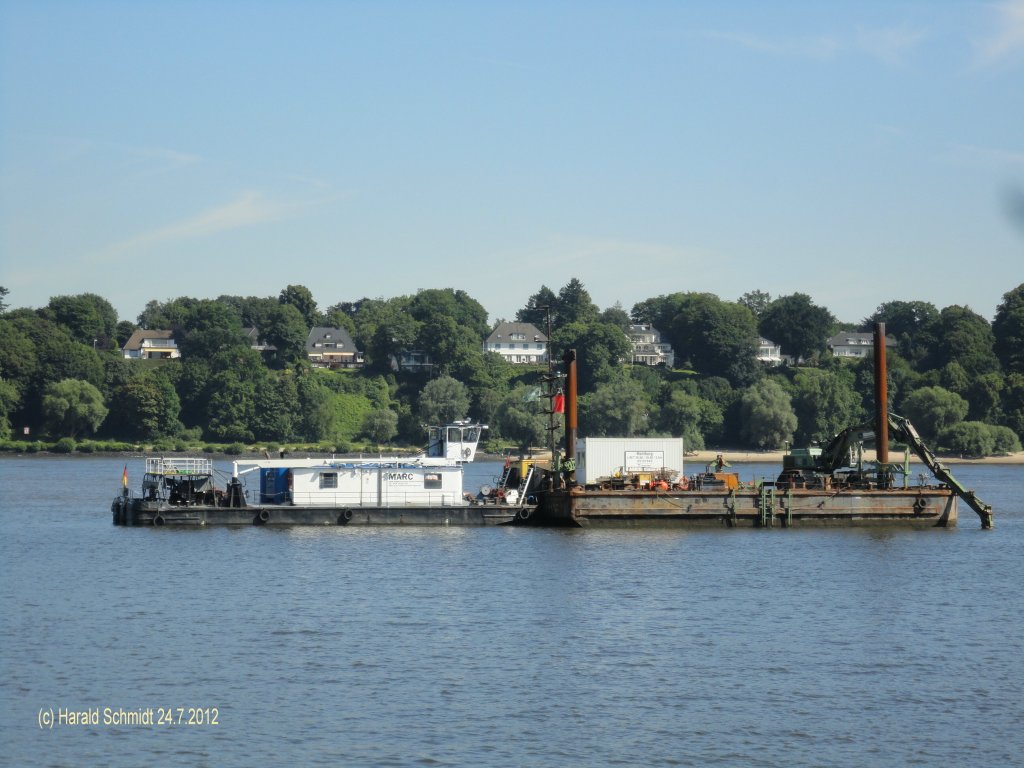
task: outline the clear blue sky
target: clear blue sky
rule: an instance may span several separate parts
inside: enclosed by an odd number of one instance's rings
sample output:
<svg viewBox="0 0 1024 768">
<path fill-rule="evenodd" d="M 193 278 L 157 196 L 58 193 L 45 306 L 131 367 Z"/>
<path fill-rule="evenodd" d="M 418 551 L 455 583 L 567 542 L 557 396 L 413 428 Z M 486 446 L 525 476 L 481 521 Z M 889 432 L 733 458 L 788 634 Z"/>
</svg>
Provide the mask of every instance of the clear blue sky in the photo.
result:
<svg viewBox="0 0 1024 768">
<path fill-rule="evenodd" d="M 730 300 L 756 288 L 777 296 L 803 291 L 845 321 L 858 322 L 884 301 L 921 299 L 941 307 L 962 303 L 991 319 L 1004 293 L 1024 281 L 1024 223 L 1008 214 L 1015 196 L 1024 196 L 1024 0 L 1008 2 L 425 2 L 4 0 L 0 5 L 0 280 L 13 307 L 42 306 L 54 295 L 93 291 L 110 299 L 124 319 L 134 320 L 147 300 L 228 294 L 275 296 L 289 283 L 308 286 L 321 307 L 366 296 L 389 297 L 427 288 L 460 287 L 479 300 L 494 318 L 511 317 L 543 283 L 555 290 L 578 276 L 601 308 L 677 291 L 708 291 Z"/>
</svg>

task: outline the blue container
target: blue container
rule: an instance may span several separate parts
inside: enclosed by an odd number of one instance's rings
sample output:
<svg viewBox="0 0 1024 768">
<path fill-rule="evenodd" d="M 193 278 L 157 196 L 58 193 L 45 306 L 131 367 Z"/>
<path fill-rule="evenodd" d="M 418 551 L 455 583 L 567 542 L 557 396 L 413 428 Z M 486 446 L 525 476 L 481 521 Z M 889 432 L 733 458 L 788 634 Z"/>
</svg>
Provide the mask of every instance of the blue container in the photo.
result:
<svg viewBox="0 0 1024 768">
<path fill-rule="evenodd" d="M 282 504 L 290 501 L 290 490 L 289 486 L 290 472 L 287 468 L 260 468 L 260 503 Z"/>
</svg>

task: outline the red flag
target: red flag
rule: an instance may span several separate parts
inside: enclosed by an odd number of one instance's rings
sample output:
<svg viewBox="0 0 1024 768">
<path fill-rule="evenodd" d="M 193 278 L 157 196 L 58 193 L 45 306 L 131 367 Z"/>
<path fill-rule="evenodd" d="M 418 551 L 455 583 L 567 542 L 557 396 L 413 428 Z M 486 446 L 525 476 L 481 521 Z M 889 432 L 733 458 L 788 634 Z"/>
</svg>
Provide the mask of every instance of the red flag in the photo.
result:
<svg viewBox="0 0 1024 768">
<path fill-rule="evenodd" d="M 122 482 L 123 487 L 126 488 L 128 487 L 128 480 L 127 465 L 125 465 L 123 473 Z"/>
<path fill-rule="evenodd" d="M 559 392 L 554 395 L 553 408 L 553 413 L 564 413 L 564 408 L 565 404 L 564 399 L 564 394 Z"/>
</svg>

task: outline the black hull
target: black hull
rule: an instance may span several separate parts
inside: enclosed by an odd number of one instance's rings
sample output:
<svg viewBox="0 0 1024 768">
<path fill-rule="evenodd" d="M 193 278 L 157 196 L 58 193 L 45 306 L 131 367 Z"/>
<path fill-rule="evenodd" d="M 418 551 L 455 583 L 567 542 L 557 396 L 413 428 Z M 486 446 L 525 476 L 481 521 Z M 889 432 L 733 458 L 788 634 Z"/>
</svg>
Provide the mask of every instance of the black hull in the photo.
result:
<svg viewBox="0 0 1024 768">
<path fill-rule="evenodd" d="M 581 527 L 692 527 L 696 528 L 749 527 L 873 527 L 946 528 L 955 526 L 957 521 L 957 496 L 948 488 L 920 488 L 916 489 L 827 491 L 798 489 L 765 494 L 752 490 L 734 491 L 612 491 L 590 490 L 556 491 L 545 494 L 542 503 L 530 520 L 533 524 Z"/>
<path fill-rule="evenodd" d="M 112 506 L 113 524 L 127 526 L 249 526 L 254 525 L 277 526 L 376 526 L 399 525 L 428 526 L 490 526 L 510 523 L 516 516 L 517 508 L 495 505 L 472 505 L 417 507 L 361 507 L 341 508 L 317 506 L 311 507 L 278 505 L 233 507 L 198 505 L 182 506 L 128 499 L 126 504 L 116 498 Z"/>
</svg>

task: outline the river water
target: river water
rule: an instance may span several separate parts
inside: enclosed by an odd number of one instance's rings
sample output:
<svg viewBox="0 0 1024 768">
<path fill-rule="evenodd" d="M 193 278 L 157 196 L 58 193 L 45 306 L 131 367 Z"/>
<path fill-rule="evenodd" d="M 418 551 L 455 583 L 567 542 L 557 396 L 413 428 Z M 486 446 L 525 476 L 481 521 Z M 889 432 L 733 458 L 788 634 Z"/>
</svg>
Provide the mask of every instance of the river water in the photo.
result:
<svg viewBox="0 0 1024 768">
<path fill-rule="evenodd" d="M 108 505 L 120 486 L 124 458 L 0 458 L 0 766 L 145 765 L 589 766 L 594 765 L 792 766 L 1021 765 L 1024 747 L 1024 467 L 957 465 L 953 473 L 996 509 L 996 530 L 981 531 L 975 514 L 961 503 L 960 527 L 946 531 L 853 530 L 589 531 L 521 529 L 329 528 L 179 530 L 112 527 Z M 467 487 L 489 482 L 500 466 L 473 464 Z M 771 466 L 740 465 L 742 479 L 773 473 Z M 99 718 L 98 724 L 66 724 L 76 711 Z M 129 459 L 133 486 L 141 476 L 142 459 Z M 163 724 L 133 724 L 149 714 Z"/>
</svg>

